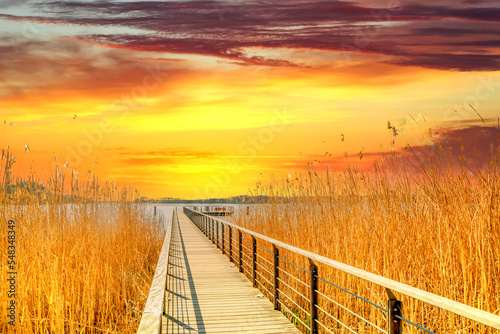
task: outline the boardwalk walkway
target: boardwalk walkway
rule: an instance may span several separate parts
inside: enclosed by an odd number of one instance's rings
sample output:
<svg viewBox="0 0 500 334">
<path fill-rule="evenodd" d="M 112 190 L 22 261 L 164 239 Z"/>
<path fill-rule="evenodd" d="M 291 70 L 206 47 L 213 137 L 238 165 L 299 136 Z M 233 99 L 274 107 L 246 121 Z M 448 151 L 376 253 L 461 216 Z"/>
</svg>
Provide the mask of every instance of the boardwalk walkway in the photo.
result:
<svg viewBox="0 0 500 334">
<path fill-rule="evenodd" d="M 162 333 L 214 333 L 264 333 L 268 334 L 279 333 L 300 333 L 279 311 L 275 311 L 271 303 L 265 298 L 256 297 L 262 293 L 253 287 L 251 282 L 222 254 L 189 219 L 184 213 L 178 211 L 178 218 L 173 223 L 173 227 L 168 281 L 166 294 L 165 311 L 162 323 Z"/>
</svg>

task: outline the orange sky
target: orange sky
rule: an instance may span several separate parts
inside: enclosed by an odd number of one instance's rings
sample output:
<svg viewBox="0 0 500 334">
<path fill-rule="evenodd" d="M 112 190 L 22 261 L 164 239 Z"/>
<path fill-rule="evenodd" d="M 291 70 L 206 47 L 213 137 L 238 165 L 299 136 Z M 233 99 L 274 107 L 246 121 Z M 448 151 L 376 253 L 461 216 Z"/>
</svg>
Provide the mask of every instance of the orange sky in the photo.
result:
<svg viewBox="0 0 500 334">
<path fill-rule="evenodd" d="M 318 160 L 338 169 L 344 168 L 344 151 L 350 155 L 349 163 L 359 162 L 358 153 L 390 152 L 391 148 L 387 120 L 398 128 L 397 147 L 430 143 L 429 128 L 461 128 L 478 125 L 479 117 L 467 104 L 473 105 L 489 126 L 497 121 L 500 96 L 500 44 L 492 37 L 500 31 L 498 19 L 490 18 L 478 4 L 468 13 L 466 5 L 433 7 L 428 1 L 413 2 L 400 11 L 384 8 L 384 2 L 377 2 L 379 10 L 384 10 L 392 16 L 383 22 L 366 14 L 370 12 L 368 3 L 337 3 L 338 10 L 346 10 L 345 23 L 334 17 L 323 18 L 321 4 L 309 2 L 302 14 L 295 11 L 303 2 L 272 9 L 282 19 L 264 26 L 257 20 L 271 9 L 254 7 L 253 16 L 243 15 L 244 3 L 200 2 L 202 18 L 188 15 L 176 23 L 157 18 L 159 1 L 149 3 L 128 1 L 109 3 L 94 1 L 73 2 L 71 11 L 65 11 L 64 4 L 57 8 L 27 0 L 21 6 L 7 5 L 0 9 L 0 57 L 0 109 L 2 122 L 1 147 L 10 149 L 17 157 L 16 172 L 25 175 L 31 171 L 43 179 L 58 165 L 69 164 L 66 172 L 91 170 L 102 179 L 137 187 L 143 196 L 195 198 L 220 197 L 244 194 L 258 181 L 303 170 L 308 162 Z M 168 11 L 201 13 L 190 2 L 170 2 Z M 378 33 L 370 35 L 369 43 L 360 43 L 353 32 L 372 26 L 378 27 Z M 418 12 L 435 9 L 435 19 L 423 20 Z"/>
</svg>

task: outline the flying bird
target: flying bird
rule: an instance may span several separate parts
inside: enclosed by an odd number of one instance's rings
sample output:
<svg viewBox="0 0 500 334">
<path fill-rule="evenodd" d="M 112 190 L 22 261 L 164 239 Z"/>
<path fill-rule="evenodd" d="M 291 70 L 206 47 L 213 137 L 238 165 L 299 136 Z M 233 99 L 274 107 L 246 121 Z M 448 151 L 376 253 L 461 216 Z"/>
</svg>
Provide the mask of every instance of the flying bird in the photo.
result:
<svg viewBox="0 0 500 334">
<path fill-rule="evenodd" d="M 345 138 L 344 139 L 344 134 L 341 134 L 341 141 L 344 142 Z"/>
<path fill-rule="evenodd" d="M 73 119 L 76 119 L 77 117 L 76 113 L 75 115 L 74 113 Z"/>
</svg>

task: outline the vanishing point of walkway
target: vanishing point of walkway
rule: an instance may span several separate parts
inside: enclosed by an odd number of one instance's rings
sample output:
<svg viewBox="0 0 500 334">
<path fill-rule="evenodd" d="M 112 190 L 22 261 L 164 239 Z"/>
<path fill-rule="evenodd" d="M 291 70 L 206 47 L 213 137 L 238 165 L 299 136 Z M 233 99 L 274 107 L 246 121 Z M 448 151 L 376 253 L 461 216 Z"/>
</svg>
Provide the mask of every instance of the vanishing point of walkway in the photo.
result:
<svg viewBox="0 0 500 334">
<path fill-rule="evenodd" d="M 252 283 L 221 253 L 189 219 L 184 213 L 178 212 L 178 218 L 173 221 L 173 225 L 167 288 L 165 302 L 165 311 L 162 322 L 162 333 L 211 333 L 248 333 L 263 334 L 284 333 L 288 334 L 299 333 L 298 329 L 289 322 L 281 312 L 275 311 L 272 304 L 265 298 L 261 298 L 261 292 L 257 289 L 252 287 Z"/>
</svg>

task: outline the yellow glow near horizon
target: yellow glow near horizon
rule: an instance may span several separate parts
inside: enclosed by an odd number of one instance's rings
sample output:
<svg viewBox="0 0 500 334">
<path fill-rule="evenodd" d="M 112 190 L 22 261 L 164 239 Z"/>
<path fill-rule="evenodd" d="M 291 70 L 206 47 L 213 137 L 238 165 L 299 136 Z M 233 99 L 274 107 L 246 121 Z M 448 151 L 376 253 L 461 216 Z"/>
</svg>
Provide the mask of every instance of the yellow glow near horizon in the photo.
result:
<svg viewBox="0 0 500 334">
<path fill-rule="evenodd" d="M 448 110 L 457 104 L 464 104 L 464 99 L 475 92 L 481 81 L 491 75 L 499 82 L 499 72 L 463 72 L 443 71 L 376 63 L 357 63 L 347 68 L 329 67 L 325 61 L 319 69 L 286 67 L 240 66 L 223 62 L 210 66 L 197 63 L 203 58 L 191 56 L 180 62 L 160 60 L 167 65 L 166 75 L 159 84 L 144 88 L 144 78 L 152 74 L 149 69 L 156 60 L 142 59 L 128 69 L 127 76 L 122 76 L 120 68 L 107 69 L 107 73 L 92 73 L 97 79 L 75 80 L 65 77 L 55 84 L 56 78 L 51 78 L 51 84 L 33 87 L 31 93 L 8 96 L 1 104 L 5 124 L 2 129 L 2 146 L 10 148 L 17 158 L 16 171 L 26 175 L 31 170 L 44 180 L 57 166 L 70 160 L 70 166 L 62 172 L 69 174 L 76 168 L 83 174 L 90 169 L 102 179 L 137 187 L 143 195 L 151 197 L 178 197 L 191 199 L 199 197 L 220 197 L 245 194 L 258 181 L 304 169 L 307 162 L 316 160 L 332 164 L 333 168 L 344 168 L 343 153 L 355 156 L 360 152 L 389 152 L 390 136 L 385 124 L 390 121 L 400 130 L 397 145 L 401 147 L 408 143 L 420 145 L 428 141 L 428 129 L 449 122 L 478 118 L 471 110 L 449 115 Z M 500 92 L 494 91 L 477 107 L 485 120 L 496 116 Z M 308 51 L 287 49 L 286 53 L 307 59 Z M 27 142 L 32 152 L 23 152 Z M 410 119 L 413 114 L 418 120 Z"/>
</svg>

